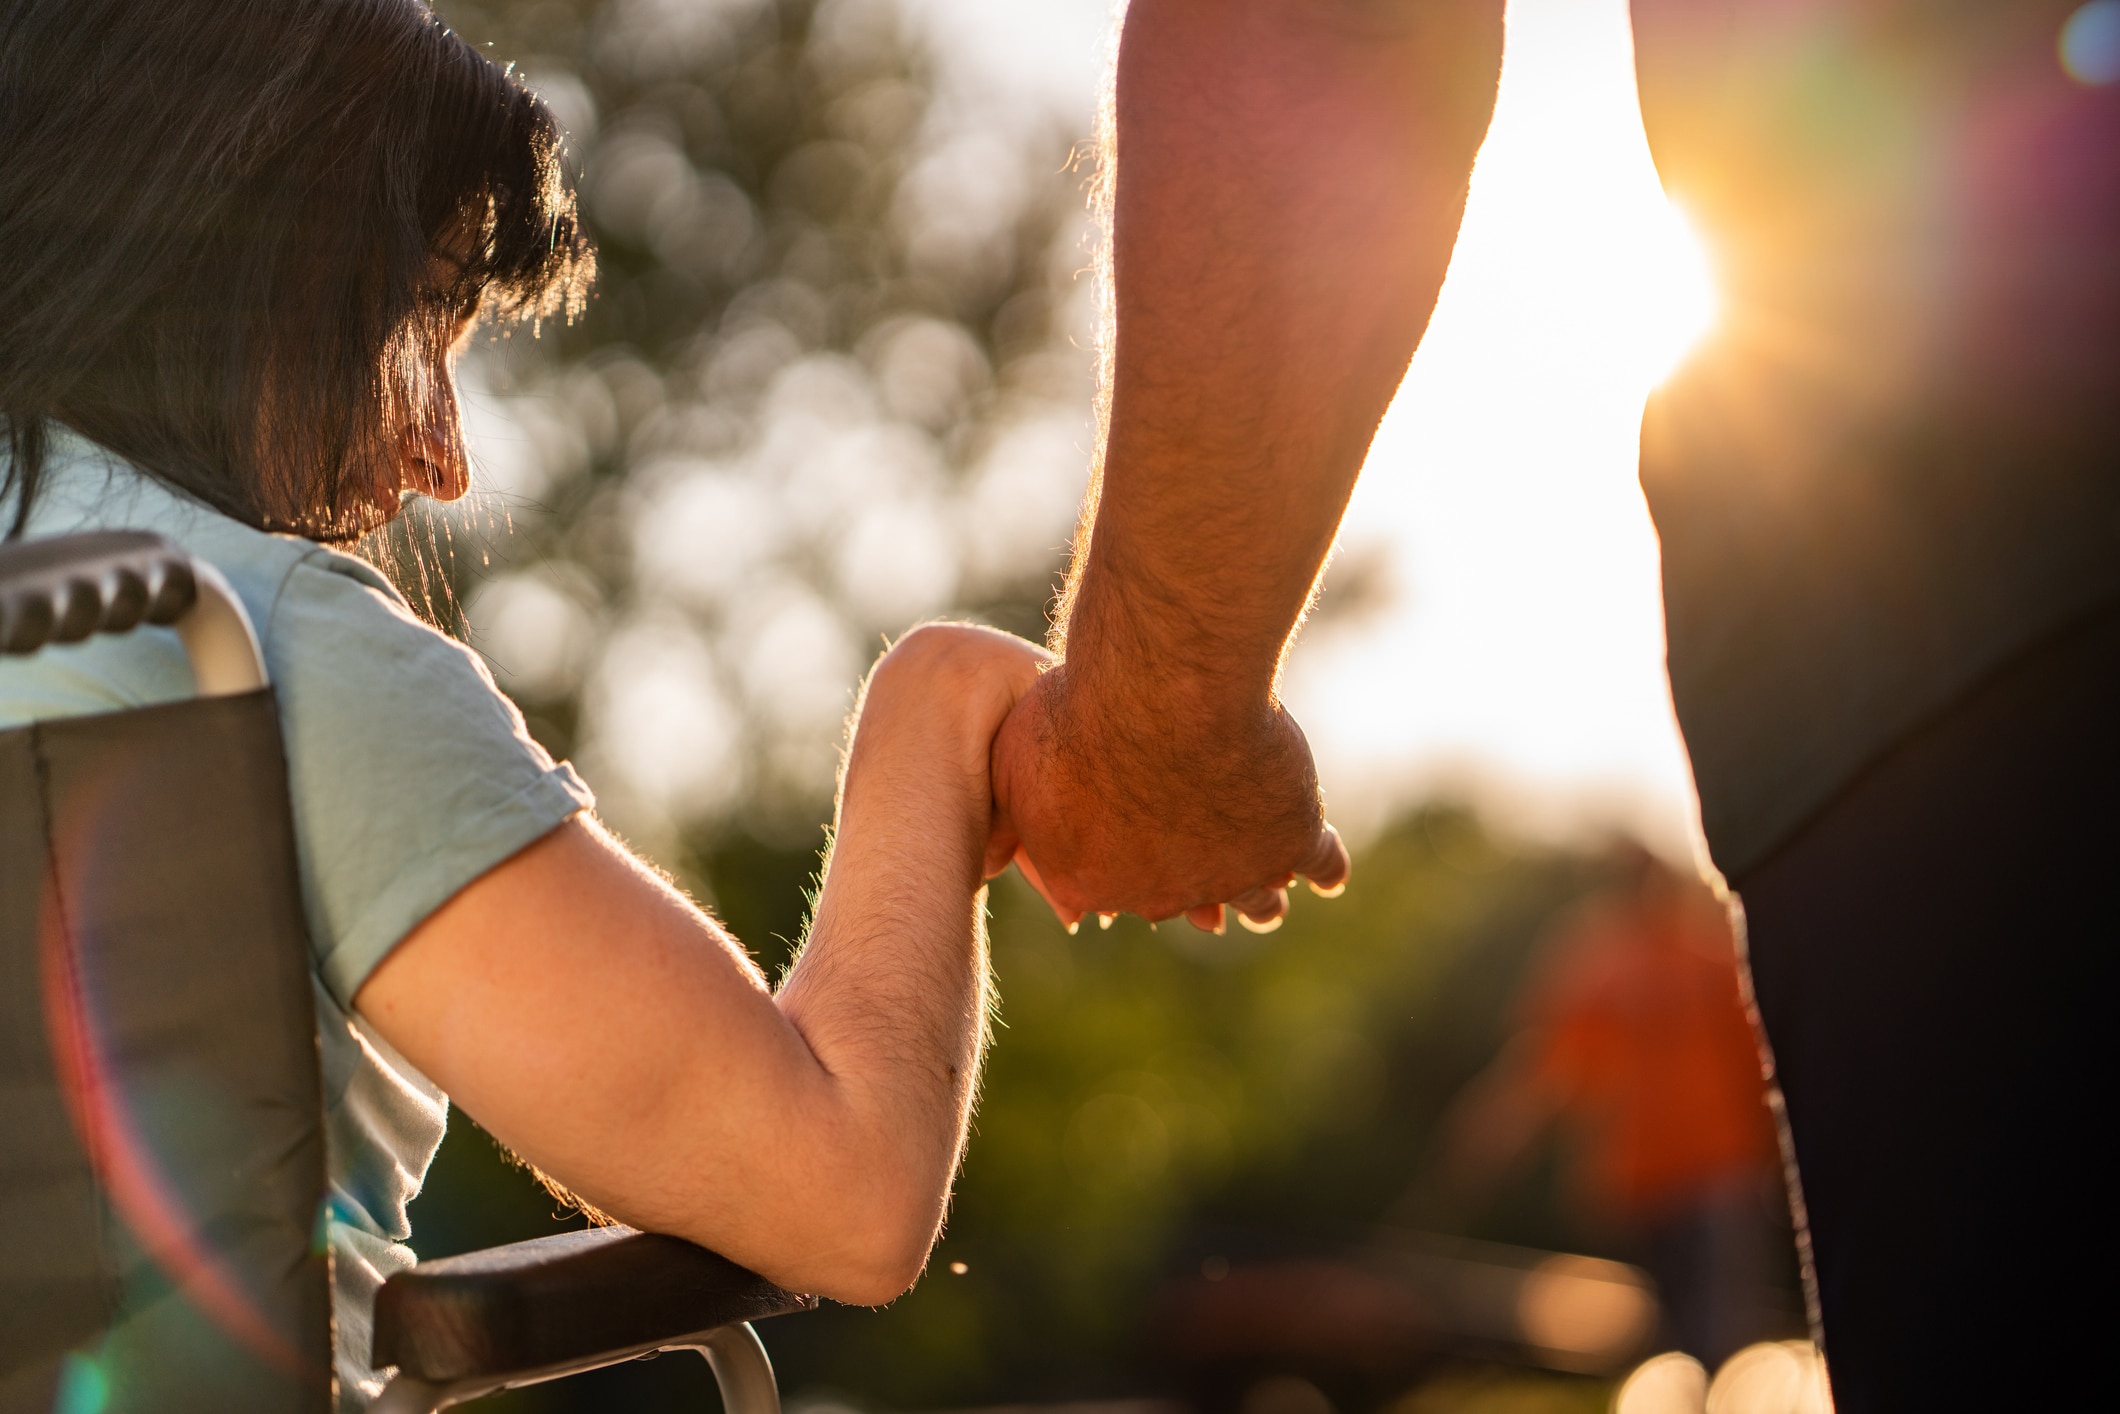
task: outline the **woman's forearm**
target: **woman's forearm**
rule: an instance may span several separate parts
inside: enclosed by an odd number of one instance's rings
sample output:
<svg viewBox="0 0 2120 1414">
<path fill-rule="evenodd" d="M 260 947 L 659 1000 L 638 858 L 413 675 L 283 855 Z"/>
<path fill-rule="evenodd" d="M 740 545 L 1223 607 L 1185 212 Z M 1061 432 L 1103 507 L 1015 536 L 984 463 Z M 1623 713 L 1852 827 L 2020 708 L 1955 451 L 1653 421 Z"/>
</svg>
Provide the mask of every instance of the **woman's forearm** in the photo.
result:
<svg viewBox="0 0 2120 1414">
<path fill-rule="evenodd" d="M 777 1001 L 823 1072 L 845 1165 L 835 1187 L 857 1217 L 848 1226 L 849 1240 L 861 1243 L 880 1300 L 911 1284 L 939 1228 L 974 1101 L 991 1000 L 984 922 L 983 857 L 992 806 L 987 757 L 994 730 L 1035 669 L 1029 647 L 981 630 L 947 628 L 908 635 L 880 664 L 867 685 L 850 748 L 831 850 L 812 927 Z M 1001 642 L 1020 670 L 1012 683 L 993 672 L 991 658 Z"/>
<path fill-rule="evenodd" d="M 1037 649 L 986 630 L 954 629 L 909 636 L 874 675 L 851 750 L 835 845 L 808 943 L 777 997 L 741 949 L 666 881 L 585 816 L 569 822 L 465 887 L 394 948 L 353 999 L 359 1014 L 503 1143 L 598 1207 L 631 1224 L 696 1240 L 787 1286 L 861 1304 L 890 1300 L 916 1278 L 941 1217 L 973 1096 L 984 1033 L 988 985 L 979 888 L 990 801 L 985 755 L 994 729 L 1036 673 Z"/>
<path fill-rule="evenodd" d="M 396 949 L 355 998 L 360 1013 L 487 1130 L 549 1176 L 622 1221 L 695 1240 L 790 1287 L 862 1304 L 890 1300 L 916 1277 L 939 1220 L 976 1077 L 987 975 L 975 869 L 943 857 L 970 851 L 867 848 L 857 807 L 801 963 L 778 1000 L 739 949 L 698 911 L 591 822 L 574 821 L 469 886 Z"/>
<path fill-rule="evenodd" d="M 849 802 L 802 954 L 777 997 L 780 1008 L 816 1060 L 819 1084 L 814 1127 L 819 1162 L 834 1175 L 822 1184 L 841 1213 L 848 1266 L 862 1275 L 868 1301 L 887 1300 L 915 1279 L 939 1227 L 970 1114 L 985 1040 L 990 986 L 977 844 L 952 822 L 883 811 L 865 815 L 860 802 Z"/>
</svg>

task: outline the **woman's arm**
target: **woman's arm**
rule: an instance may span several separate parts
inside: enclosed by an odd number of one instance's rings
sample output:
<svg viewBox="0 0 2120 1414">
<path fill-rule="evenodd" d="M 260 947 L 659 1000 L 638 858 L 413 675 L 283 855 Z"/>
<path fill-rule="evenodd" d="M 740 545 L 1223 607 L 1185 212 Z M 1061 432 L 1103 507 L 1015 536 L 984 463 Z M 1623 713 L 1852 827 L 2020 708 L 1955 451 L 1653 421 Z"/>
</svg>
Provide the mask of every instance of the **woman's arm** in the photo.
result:
<svg viewBox="0 0 2120 1414">
<path fill-rule="evenodd" d="M 787 1286 L 865 1305 L 890 1300 L 916 1279 L 939 1227 L 974 1096 L 988 1003 L 980 866 L 992 811 L 987 752 L 1000 722 L 1035 678 L 1041 654 L 1029 644 L 988 630 L 939 625 L 910 633 L 879 663 L 866 686 L 842 781 L 835 841 L 808 941 L 778 996 L 728 934 L 591 820 L 578 817 L 469 885 L 398 945 L 357 994 L 354 1004 L 378 1031 L 501 1141 L 585 1198 L 630 1223 L 703 1243 Z"/>
</svg>

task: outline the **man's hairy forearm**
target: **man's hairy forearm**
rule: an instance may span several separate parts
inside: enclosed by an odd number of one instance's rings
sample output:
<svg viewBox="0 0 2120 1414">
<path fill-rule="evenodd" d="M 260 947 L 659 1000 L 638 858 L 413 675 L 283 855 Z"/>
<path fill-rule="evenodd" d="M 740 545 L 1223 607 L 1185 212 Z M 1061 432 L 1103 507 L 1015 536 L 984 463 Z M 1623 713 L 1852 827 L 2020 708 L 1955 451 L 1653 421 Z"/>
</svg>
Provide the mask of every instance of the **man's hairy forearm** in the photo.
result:
<svg viewBox="0 0 2120 1414">
<path fill-rule="evenodd" d="M 1273 694 L 1282 652 L 1330 546 L 1371 437 L 1425 326 L 1444 274 L 1499 70 L 1502 0 L 1132 0 L 1122 34 L 1107 154 L 1113 323 L 1103 371 L 1102 454 L 1055 640 L 1066 661 L 1040 679 L 1006 723 L 993 751 L 995 798 L 1004 824 L 1061 916 L 1125 910 L 1216 926 L 1228 901 L 1255 923 L 1280 917 L 1294 875 L 1331 889 L 1347 878 L 1346 852 L 1325 820 L 1308 743 Z"/>
<path fill-rule="evenodd" d="M 1124 682 L 1226 711 L 1252 711 L 1269 701 L 1283 646 L 1311 591 L 1372 436 L 1425 326 L 1448 262 L 1473 157 L 1490 113 L 1501 45 L 1501 0 L 1132 0 L 1122 36 L 1108 148 L 1114 329 L 1107 353 L 1105 435 L 1092 512 L 1086 519 L 1060 632 L 1079 683 Z"/>
</svg>

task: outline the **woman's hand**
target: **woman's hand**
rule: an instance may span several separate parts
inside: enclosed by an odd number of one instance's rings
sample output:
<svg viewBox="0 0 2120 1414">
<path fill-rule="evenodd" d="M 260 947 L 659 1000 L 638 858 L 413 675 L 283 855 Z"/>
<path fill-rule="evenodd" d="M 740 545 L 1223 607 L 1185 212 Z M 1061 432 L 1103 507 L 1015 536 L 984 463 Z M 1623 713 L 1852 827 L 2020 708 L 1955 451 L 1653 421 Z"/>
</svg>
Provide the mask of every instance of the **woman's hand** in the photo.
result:
<svg viewBox="0 0 2120 1414">
<path fill-rule="evenodd" d="M 997 630 L 974 625 L 941 623 L 920 626 L 901 637 L 875 666 L 863 688 L 838 802 L 843 827 L 849 813 L 918 813 L 922 829 L 963 830 L 971 861 L 987 860 L 974 881 L 1005 869 L 1014 845 L 993 865 L 990 843 L 996 816 L 990 770 L 994 739 L 1020 699 L 1032 688 L 1052 656 L 1036 645 Z"/>
</svg>

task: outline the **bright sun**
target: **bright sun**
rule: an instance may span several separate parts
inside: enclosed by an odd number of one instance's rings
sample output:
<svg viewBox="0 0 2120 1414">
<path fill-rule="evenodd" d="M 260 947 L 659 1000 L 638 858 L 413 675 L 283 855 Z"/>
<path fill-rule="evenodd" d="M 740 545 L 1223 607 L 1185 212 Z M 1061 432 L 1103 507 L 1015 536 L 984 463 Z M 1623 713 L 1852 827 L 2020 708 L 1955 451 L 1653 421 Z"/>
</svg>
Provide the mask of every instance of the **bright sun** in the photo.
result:
<svg viewBox="0 0 2120 1414">
<path fill-rule="evenodd" d="M 1640 213 L 1641 243 L 1651 253 L 1654 269 L 1645 276 L 1640 292 L 1642 316 L 1632 357 L 1651 388 L 1669 375 L 1714 326 L 1718 310 L 1717 290 L 1707 251 L 1682 209 L 1663 201 Z"/>
</svg>

